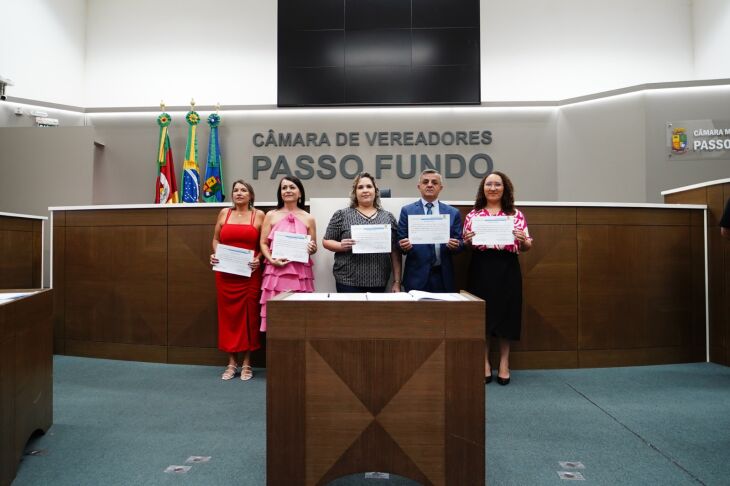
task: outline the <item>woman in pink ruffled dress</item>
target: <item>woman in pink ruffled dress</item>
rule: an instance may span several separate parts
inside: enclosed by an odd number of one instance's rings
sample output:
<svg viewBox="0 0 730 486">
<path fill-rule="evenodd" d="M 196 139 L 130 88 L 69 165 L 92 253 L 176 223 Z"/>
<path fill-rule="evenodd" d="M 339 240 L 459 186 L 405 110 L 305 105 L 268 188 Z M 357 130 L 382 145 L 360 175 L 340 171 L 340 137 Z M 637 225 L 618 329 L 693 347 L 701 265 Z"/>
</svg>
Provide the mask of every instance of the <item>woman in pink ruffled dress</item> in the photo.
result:
<svg viewBox="0 0 730 486">
<path fill-rule="evenodd" d="M 307 263 L 296 262 L 272 257 L 274 235 L 276 231 L 309 235 L 308 251 L 311 256 L 317 251 L 316 240 L 316 226 L 314 217 L 304 210 L 305 191 L 301 181 L 295 176 L 285 176 L 280 181 L 277 196 L 277 209 L 269 211 L 266 215 L 262 227 L 260 245 L 262 254 L 266 261 L 263 277 L 261 302 L 261 332 L 267 331 L 266 311 L 266 301 L 284 291 L 307 292 L 314 292 L 314 281 L 311 257 Z"/>
</svg>

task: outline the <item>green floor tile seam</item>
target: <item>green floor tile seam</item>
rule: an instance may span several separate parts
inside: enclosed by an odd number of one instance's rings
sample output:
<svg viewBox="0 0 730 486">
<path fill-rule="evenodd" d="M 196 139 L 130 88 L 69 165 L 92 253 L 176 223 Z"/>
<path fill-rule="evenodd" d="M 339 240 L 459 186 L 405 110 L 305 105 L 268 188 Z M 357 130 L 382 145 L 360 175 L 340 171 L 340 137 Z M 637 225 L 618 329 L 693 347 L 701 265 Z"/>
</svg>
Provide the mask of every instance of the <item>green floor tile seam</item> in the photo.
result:
<svg viewBox="0 0 730 486">
<path fill-rule="evenodd" d="M 684 467 L 675 459 L 657 447 L 642 435 L 632 429 L 608 411 L 572 385 L 567 382 L 565 384 L 575 392 L 586 400 L 607 416 L 641 441 L 648 447 L 658 453 L 677 468 L 686 474 L 690 478 L 703 486 L 707 486 L 706 484 L 689 470 Z"/>
</svg>

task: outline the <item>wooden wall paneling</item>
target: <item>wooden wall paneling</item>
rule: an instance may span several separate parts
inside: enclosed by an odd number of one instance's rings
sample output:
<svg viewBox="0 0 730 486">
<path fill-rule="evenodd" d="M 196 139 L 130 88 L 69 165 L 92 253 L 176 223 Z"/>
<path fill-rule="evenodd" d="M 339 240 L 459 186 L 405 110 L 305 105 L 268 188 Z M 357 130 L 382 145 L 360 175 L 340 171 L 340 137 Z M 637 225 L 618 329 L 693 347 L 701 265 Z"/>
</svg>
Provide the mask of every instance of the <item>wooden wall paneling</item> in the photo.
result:
<svg viewBox="0 0 730 486">
<path fill-rule="evenodd" d="M 664 196 L 664 202 L 667 204 L 698 204 L 702 205 L 707 204 L 707 188 L 704 187 L 694 189 L 671 194 Z"/>
<path fill-rule="evenodd" d="M 470 465 L 484 459 L 486 449 L 486 419 L 485 396 L 480 387 L 477 393 L 475 387 L 469 385 L 475 381 L 481 382 L 483 378 L 484 340 L 446 340 L 446 372 L 445 435 L 446 445 L 445 472 L 446 484 L 461 485 L 485 485 L 486 469 L 481 470 L 475 476 Z M 472 427 L 473 423 L 484 423 L 485 427 Z"/>
<path fill-rule="evenodd" d="M 518 207 L 523 213 L 527 221 L 528 229 L 535 225 L 575 225 L 577 218 L 577 207 L 550 207 L 530 206 Z"/>
<path fill-rule="evenodd" d="M 170 226 L 211 226 L 211 240 L 212 238 L 212 229 L 215 225 L 218 215 L 222 209 L 221 207 L 203 208 L 182 208 L 167 209 L 167 224 Z"/>
<path fill-rule="evenodd" d="M 635 208 L 592 207 L 579 207 L 577 210 L 577 225 L 617 225 L 621 226 L 634 225 L 645 225 L 662 226 L 666 225 L 675 226 L 685 226 L 690 224 L 690 214 L 688 210 L 684 209 L 669 209 Z"/>
<path fill-rule="evenodd" d="M 155 208 L 153 209 L 120 209 L 98 210 L 89 210 L 67 211 L 66 218 L 66 226 L 75 226 L 79 227 L 88 226 L 134 226 L 157 225 L 167 225 L 167 210 L 164 208 Z"/>
<path fill-rule="evenodd" d="M 730 241 L 726 239 L 721 238 L 722 242 L 723 276 L 724 278 L 722 282 L 718 282 L 722 287 L 720 295 L 721 302 L 724 303 L 720 312 L 723 312 L 718 317 L 718 327 L 724 328 L 725 344 L 725 351 L 723 364 L 730 366 Z M 722 200 L 723 204 L 730 199 L 730 183 L 721 185 L 723 192 Z M 725 206 L 723 205 L 719 217 L 720 219 Z"/>
<path fill-rule="evenodd" d="M 578 231 L 581 342 L 579 350 L 622 349 L 662 347 L 688 347 L 688 343 L 682 342 L 682 336 L 688 334 L 684 327 L 692 325 L 692 301 L 686 297 L 692 295 L 692 265 L 689 228 L 685 227 L 637 226 L 579 226 Z M 674 281 L 674 286 L 665 284 Z"/>
<path fill-rule="evenodd" d="M 52 314 L 53 290 L 45 291 L 0 305 L 0 431 L 0 485 L 11 485 L 27 441 L 35 431 L 47 431 L 52 423 Z"/>
<path fill-rule="evenodd" d="M 33 224 L 32 243 L 33 241 L 32 258 L 32 279 L 31 288 L 42 288 L 44 284 L 43 281 L 42 269 L 44 255 L 43 254 L 43 226 L 44 222 L 40 220 L 34 220 Z"/>
<path fill-rule="evenodd" d="M 536 224 L 528 226 L 534 241 L 534 248 L 520 256 L 523 279 L 523 323 L 521 340 L 515 344 L 514 351 L 552 351 L 575 350 L 577 346 L 578 334 L 577 319 L 577 249 L 575 225 L 542 225 Z"/>
<path fill-rule="evenodd" d="M 646 275 L 648 304 L 647 334 L 646 345 L 650 347 L 663 346 L 672 346 L 691 349 L 694 343 L 691 338 L 694 312 L 693 297 L 693 271 L 692 233 L 690 227 L 647 227 L 648 242 L 644 247 L 646 251 Z"/>
<path fill-rule="evenodd" d="M 54 211 L 52 220 L 53 226 L 53 240 L 51 244 L 53 248 L 52 264 L 53 268 L 51 285 L 54 290 L 53 318 L 54 326 L 54 353 L 59 354 L 65 354 L 65 292 L 66 270 L 65 262 L 66 260 L 65 252 L 66 244 L 65 211 Z"/>
<path fill-rule="evenodd" d="M 347 338 L 356 333 L 352 330 L 358 329 L 357 335 L 364 339 L 408 339 L 415 335 L 425 339 L 443 339 L 444 335 L 443 323 L 453 312 L 453 303 L 445 302 L 439 302 L 439 307 L 442 311 L 415 319 L 408 307 L 396 302 L 384 303 L 383 308 L 388 310 L 379 315 L 372 315 L 368 302 L 346 302 L 348 318 L 342 320 L 342 306 L 332 306 L 330 302 L 314 302 L 307 308 L 312 310 L 307 317 L 306 329 L 308 339 L 330 339 Z M 339 322 L 337 327 L 331 326 L 330 322 Z M 398 322 L 399 326 L 393 326 L 392 322 Z"/>
<path fill-rule="evenodd" d="M 19 323 L 17 328 L 15 357 L 16 367 L 16 402 L 15 439 L 14 446 L 19 453 L 23 451 L 27 442 L 35 431 L 40 430 L 46 432 L 53 423 L 52 405 L 53 401 L 52 385 L 53 351 L 52 310 L 53 300 L 52 291 L 45 291 L 14 303 L 12 319 Z"/>
<path fill-rule="evenodd" d="M 306 375 L 305 342 L 285 339 L 270 339 L 268 351 L 269 363 L 267 370 L 266 392 L 267 408 L 267 484 L 284 486 L 305 484 L 305 456 L 307 452 L 305 446 L 305 385 Z M 274 447 L 274 445 L 285 443 L 287 447 Z"/>
<path fill-rule="evenodd" d="M 510 351 L 510 368 L 515 369 L 552 369 L 575 368 L 579 368 L 579 357 L 578 348 L 564 351 L 535 351 L 531 350 L 527 351 Z M 499 363 L 499 352 L 492 347 L 490 350 L 490 362 L 494 364 Z"/>
<path fill-rule="evenodd" d="M 726 365 L 730 364 L 728 359 L 730 332 L 724 318 L 727 311 L 727 301 L 725 297 L 725 261 L 724 248 L 726 243 L 720 234 L 719 223 L 724 207 L 725 199 L 722 185 L 707 187 L 708 223 L 708 246 L 709 260 L 708 265 L 710 321 L 710 341 L 712 345 L 710 355 L 711 361 Z"/>
<path fill-rule="evenodd" d="M 6 289 L 17 288 L 34 288 L 34 268 L 33 263 L 38 256 L 34 256 L 33 225 L 33 220 L 12 217 L 0 216 L 1 225 L 0 230 L 0 288 Z"/>
<path fill-rule="evenodd" d="M 652 347 L 616 349 L 596 349 L 580 350 L 579 354 L 580 364 L 580 368 L 603 367 L 634 366 L 680 363 L 696 361 L 691 349 L 687 347 L 673 347 Z"/>
<path fill-rule="evenodd" d="M 690 229 L 691 237 L 692 307 L 692 315 L 690 329 L 687 330 L 687 340 L 693 349 L 691 361 L 706 361 L 706 322 L 705 256 L 704 219 L 700 217 L 695 218 L 696 212 L 704 216 L 704 211 L 693 211 L 693 223 Z"/>
<path fill-rule="evenodd" d="M 227 362 L 227 354 L 221 351 L 217 347 L 167 346 L 167 363 L 178 364 L 188 364 L 218 366 L 224 366 Z M 261 367 L 265 366 L 265 361 L 252 362 L 252 366 L 257 367 Z"/>
<path fill-rule="evenodd" d="M 167 288 L 168 344 L 175 346 L 187 346 L 205 348 L 215 348 L 217 344 L 217 297 L 214 272 L 210 265 L 211 244 L 214 225 L 168 226 L 168 284 Z M 177 209 L 169 212 L 176 213 Z"/>
<path fill-rule="evenodd" d="M 125 343 L 83 340 L 65 339 L 65 354 L 75 356 L 110 359 L 162 363 L 167 362 L 167 347 L 163 345 L 131 344 Z"/>
<path fill-rule="evenodd" d="M 16 385 L 15 380 L 16 368 L 14 351 L 17 347 L 15 332 L 10 330 L 11 323 L 8 318 L 6 306 L 0 306 L 0 429 L 3 433 L 0 433 L 0 485 L 10 485 L 15 475 L 19 457 L 14 449 L 14 439 L 15 407 L 14 393 Z"/>
<path fill-rule="evenodd" d="M 66 231 L 66 339 L 99 341 L 120 343 L 165 345 L 167 340 L 166 320 L 167 300 L 167 232 L 165 226 L 122 226 L 113 228 L 91 227 L 69 227 Z"/>
</svg>

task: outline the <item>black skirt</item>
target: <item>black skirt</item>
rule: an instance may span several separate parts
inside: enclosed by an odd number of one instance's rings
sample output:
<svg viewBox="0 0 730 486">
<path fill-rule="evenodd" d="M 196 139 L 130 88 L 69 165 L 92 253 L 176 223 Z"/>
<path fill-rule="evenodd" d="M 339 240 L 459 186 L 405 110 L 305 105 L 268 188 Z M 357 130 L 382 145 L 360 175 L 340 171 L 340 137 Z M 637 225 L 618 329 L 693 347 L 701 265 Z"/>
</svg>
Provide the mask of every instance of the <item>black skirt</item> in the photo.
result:
<svg viewBox="0 0 730 486">
<path fill-rule="evenodd" d="M 487 337 L 492 336 L 514 340 L 519 340 L 521 331 L 522 299 L 522 282 L 521 271 L 517 254 L 501 250 L 473 250 L 469 270 L 468 291 L 486 301 L 486 327 Z"/>
</svg>

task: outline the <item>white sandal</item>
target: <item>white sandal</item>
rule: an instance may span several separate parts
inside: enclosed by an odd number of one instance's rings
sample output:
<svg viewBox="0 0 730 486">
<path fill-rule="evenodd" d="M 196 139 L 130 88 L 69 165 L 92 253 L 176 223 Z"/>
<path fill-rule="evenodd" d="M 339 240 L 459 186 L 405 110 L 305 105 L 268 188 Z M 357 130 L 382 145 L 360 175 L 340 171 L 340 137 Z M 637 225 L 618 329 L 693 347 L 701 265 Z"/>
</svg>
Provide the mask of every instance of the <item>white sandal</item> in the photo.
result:
<svg viewBox="0 0 730 486">
<path fill-rule="evenodd" d="M 228 380 L 233 379 L 237 371 L 237 365 L 232 365 L 228 364 L 226 368 L 221 377 L 222 380 Z"/>
<path fill-rule="evenodd" d="M 241 369 L 241 380 L 246 381 L 252 379 L 253 375 L 253 371 L 251 366 L 247 365 L 243 365 Z"/>
</svg>

